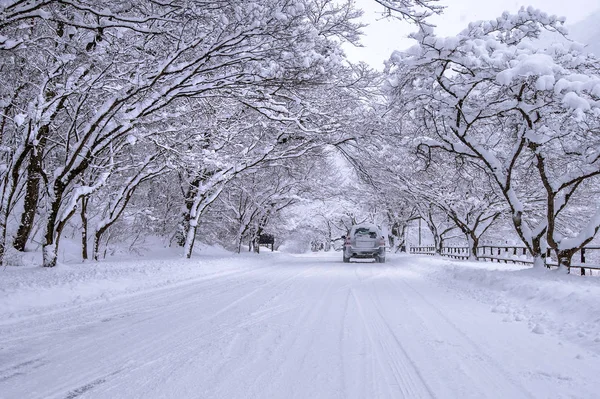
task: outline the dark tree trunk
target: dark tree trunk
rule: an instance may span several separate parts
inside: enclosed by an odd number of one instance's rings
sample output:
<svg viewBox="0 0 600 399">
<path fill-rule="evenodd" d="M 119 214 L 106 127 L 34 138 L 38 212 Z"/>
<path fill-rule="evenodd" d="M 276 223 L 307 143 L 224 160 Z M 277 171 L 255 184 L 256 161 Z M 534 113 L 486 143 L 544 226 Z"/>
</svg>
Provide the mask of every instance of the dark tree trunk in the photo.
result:
<svg viewBox="0 0 600 399">
<path fill-rule="evenodd" d="M 243 235 L 240 235 L 238 239 L 237 246 L 237 251 L 236 251 L 238 254 L 241 253 L 241 250 L 243 242 Z"/>
<path fill-rule="evenodd" d="M 442 254 L 443 246 L 443 241 L 442 237 L 441 237 L 436 234 L 434 234 L 434 239 L 435 251 L 436 255 L 440 255 Z"/>
<path fill-rule="evenodd" d="M 256 232 L 256 234 L 254 237 L 254 252 L 258 254 L 259 252 L 260 254 L 260 237 L 262 233 L 263 229 L 262 227 L 259 227 Z"/>
<path fill-rule="evenodd" d="M 391 251 L 397 252 L 397 249 L 396 242 L 398 242 L 398 248 L 401 244 L 399 243 L 400 239 L 399 225 L 397 222 L 392 225 L 391 230 L 389 235 L 388 233 L 388 240 L 389 246 Z"/>
<path fill-rule="evenodd" d="M 195 238 L 197 230 L 197 226 L 195 225 L 190 225 L 188 229 L 188 234 L 187 232 L 188 237 L 186 240 L 186 244 L 184 245 L 185 249 L 185 255 L 187 259 L 190 259 L 192 255 L 195 242 Z"/>
<path fill-rule="evenodd" d="M 93 259 L 96 261 L 100 260 L 99 259 L 99 250 L 101 238 L 105 230 L 101 229 L 97 230 L 94 235 L 93 250 Z"/>
<path fill-rule="evenodd" d="M 2 266 L 4 261 L 5 250 L 6 234 L 6 225 L 4 221 L 5 219 L 2 214 L 0 217 L 3 220 L 0 220 L 0 266 Z"/>
<path fill-rule="evenodd" d="M 190 216 L 196 194 L 201 181 L 200 177 L 196 177 L 189 185 L 185 193 L 184 204 L 184 210 L 181 216 L 181 222 L 179 230 L 176 237 L 176 242 L 180 247 L 184 247 L 186 243 L 186 239 L 190 228 Z"/>
<path fill-rule="evenodd" d="M 101 240 L 104 234 L 112 224 L 108 224 L 103 226 L 96 230 L 94 234 L 93 253 L 93 259 L 98 262 L 100 252 L 99 252 Z"/>
<path fill-rule="evenodd" d="M 401 252 L 406 252 L 406 234 L 407 224 L 403 223 L 400 230 L 400 234 L 398 237 L 398 242 L 395 251 L 396 253 L 400 251 Z"/>
<path fill-rule="evenodd" d="M 81 198 L 81 212 L 80 212 L 82 224 L 81 242 L 82 244 L 82 259 L 87 261 L 88 257 L 88 226 L 87 211 L 87 207 L 89 198 L 85 196 Z"/>
<path fill-rule="evenodd" d="M 27 177 L 26 190 L 24 200 L 24 208 L 19 227 L 13 241 L 13 247 L 19 251 L 24 251 L 32 230 L 36 212 L 38 208 L 40 189 L 40 183 L 43 174 L 42 163 L 44 150 L 46 141 L 46 137 L 50 128 L 46 125 L 40 128 L 40 139 L 38 145 L 34 147 L 31 152 L 29 164 L 27 170 Z"/>
<path fill-rule="evenodd" d="M 477 247 L 478 249 L 479 238 L 475 232 L 471 230 L 468 236 L 468 240 L 470 244 L 470 250 L 469 259 L 476 260 L 478 260 Z"/>
</svg>

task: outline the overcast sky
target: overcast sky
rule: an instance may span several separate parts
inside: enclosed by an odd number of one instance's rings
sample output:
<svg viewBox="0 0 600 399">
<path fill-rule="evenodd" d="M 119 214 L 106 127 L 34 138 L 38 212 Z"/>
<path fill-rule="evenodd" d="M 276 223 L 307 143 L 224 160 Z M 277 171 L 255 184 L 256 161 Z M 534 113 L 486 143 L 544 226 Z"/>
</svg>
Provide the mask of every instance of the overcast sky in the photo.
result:
<svg viewBox="0 0 600 399">
<path fill-rule="evenodd" d="M 600 8 L 600 0 L 499 0 L 441 0 L 440 3 L 447 7 L 443 15 L 432 19 L 440 35 L 448 36 L 455 34 L 464 28 L 470 21 L 494 19 L 504 11 L 516 12 L 521 6 L 532 6 L 548 13 L 567 17 L 567 25 L 583 20 L 592 13 Z M 379 5 L 373 0 L 355 0 L 358 8 L 365 10 L 364 21 L 370 25 L 364 29 L 363 48 L 344 47 L 351 61 L 366 61 L 374 68 L 382 69 L 384 60 L 388 58 L 393 50 L 405 48 L 411 45 L 411 41 L 405 38 L 415 28 L 408 24 L 382 18 L 383 7 Z"/>
</svg>

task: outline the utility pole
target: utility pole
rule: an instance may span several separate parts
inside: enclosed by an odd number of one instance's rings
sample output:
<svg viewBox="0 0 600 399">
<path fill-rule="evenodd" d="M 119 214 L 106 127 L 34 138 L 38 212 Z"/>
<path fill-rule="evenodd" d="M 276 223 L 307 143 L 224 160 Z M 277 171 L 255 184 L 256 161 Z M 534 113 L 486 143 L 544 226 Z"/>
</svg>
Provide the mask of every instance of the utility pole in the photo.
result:
<svg viewBox="0 0 600 399">
<path fill-rule="evenodd" d="M 418 221 L 418 243 L 420 247 L 421 245 L 421 218 L 419 218 Z"/>
</svg>

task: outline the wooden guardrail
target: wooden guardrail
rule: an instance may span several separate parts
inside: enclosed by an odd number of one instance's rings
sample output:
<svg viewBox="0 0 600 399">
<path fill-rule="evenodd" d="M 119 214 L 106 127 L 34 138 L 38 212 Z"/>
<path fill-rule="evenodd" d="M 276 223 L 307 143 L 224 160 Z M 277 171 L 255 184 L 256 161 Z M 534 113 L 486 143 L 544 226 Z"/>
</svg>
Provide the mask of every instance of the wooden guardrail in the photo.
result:
<svg viewBox="0 0 600 399">
<path fill-rule="evenodd" d="M 477 258 L 480 260 L 503 263 L 529 264 L 533 264 L 533 258 L 528 252 L 526 247 L 521 246 L 499 245 L 484 245 L 477 248 Z M 569 268 L 569 272 L 573 269 L 578 269 L 581 275 L 588 275 L 600 274 L 600 246 L 587 246 L 575 254 L 572 262 Z M 449 246 L 442 248 L 441 255 L 456 259 L 464 260 L 469 259 L 471 250 L 468 246 Z M 416 247 L 410 247 L 410 254 L 436 255 L 435 246 L 418 246 Z M 546 258 L 546 266 L 549 268 L 558 267 L 557 261 L 552 260 L 552 254 L 549 249 Z"/>
</svg>

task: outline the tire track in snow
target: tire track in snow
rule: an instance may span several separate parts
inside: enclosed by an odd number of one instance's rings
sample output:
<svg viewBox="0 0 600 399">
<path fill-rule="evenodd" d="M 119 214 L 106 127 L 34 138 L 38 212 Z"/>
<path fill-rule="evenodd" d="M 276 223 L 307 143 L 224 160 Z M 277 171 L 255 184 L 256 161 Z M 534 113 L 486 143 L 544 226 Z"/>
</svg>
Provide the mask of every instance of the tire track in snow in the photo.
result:
<svg viewBox="0 0 600 399">
<path fill-rule="evenodd" d="M 364 325 L 371 347 L 377 352 L 376 356 L 380 371 L 386 380 L 386 386 L 388 391 L 388 397 L 395 398 L 399 397 L 412 399 L 413 398 L 431 398 L 435 397 L 421 377 L 413 363 L 404 352 L 402 348 L 398 349 L 397 345 L 398 340 L 390 337 L 390 331 L 386 329 L 384 325 L 379 318 L 381 318 L 377 311 L 373 312 L 369 312 L 369 318 L 365 318 L 365 311 L 354 290 L 355 289 L 351 289 L 352 296 L 357 307 L 359 315 Z M 388 370 L 383 359 L 386 359 L 387 365 L 390 366 L 391 374 Z M 398 387 L 393 390 L 392 386 Z M 390 379 L 394 381 L 387 381 Z"/>
<path fill-rule="evenodd" d="M 63 311 L 43 318 L 36 323 L 30 320 L 25 320 L 15 327 L 20 333 L 11 335 L 7 330 L 14 327 L 0 328 L 0 331 L 5 338 L 0 349 L 1 358 L 14 362 L 5 364 L 0 372 L 0 381 L 28 374 L 50 361 L 43 356 L 52 350 L 46 346 L 51 345 L 57 335 L 67 335 L 75 339 L 72 346 L 67 350 L 76 354 L 76 348 L 84 349 L 78 346 L 78 336 L 84 336 L 99 327 L 99 322 L 108 323 L 125 318 L 126 327 L 119 329 L 111 329 L 105 337 L 108 340 L 118 340 L 119 335 L 123 334 L 135 324 L 139 324 L 161 316 L 160 310 L 171 313 L 174 309 L 185 306 L 185 302 L 173 301 L 174 297 L 186 297 L 191 291 L 196 293 L 208 284 L 212 289 L 210 297 L 219 295 L 230 291 L 232 279 L 228 278 L 218 284 L 209 285 L 214 278 L 207 280 L 203 279 L 199 281 L 187 283 L 183 286 L 170 286 L 144 293 L 136 293 L 132 298 L 119 298 L 107 304 L 87 303 L 71 312 Z M 22 356 L 8 356 L 14 351 L 13 347 L 25 341 L 42 343 L 39 351 L 33 351 L 32 356 L 24 360 Z M 233 275 L 240 284 L 248 283 L 243 278 L 259 270 L 272 268 L 270 267 L 252 269 L 240 274 L 234 272 L 218 273 L 218 277 L 229 277 Z M 26 365 L 33 361 L 37 362 L 35 367 L 19 367 L 18 372 L 9 373 L 5 370 L 17 367 L 19 363 Z M 152 349 L 157 346 L 150 342 L 146 347 L 140 342 L 140 354 Z M 88 380 L 93 379 L 94 375 L 85 375 Z M 104 370 L 108 375 L 110 370 Z"/>
<path fill-rule="evenodd" d="M 261 270 L 271 269 L 273 265 L 261 267 L 240 268 L 223 272 L 216 272 L 186 281 L 159 287 L 152 287 L 132 293 L 126 293 L 113 298 L 107 303 L 102 299 L 90 301 L 82 304 L 74 303 L 61 309 L 40 315 L 32 316 L 14 320 L 0 325 L 0 336 L 4 337 L 3 343 L 7 345 L 16 342 L 52 336 L 57 333 L 63 332 L 72 325 L 78 329 L 82 324 L 95 323 L 100 319 L 112 319 L 121 317 L 124 313 L 121 308 L 125 307 L 132 308 L 138 313 L 164 306 L 169 306 L 171 297 L 180 296 L 184 290 L 194 294 L 202 288 L 210 290 L 209 292 L 223 288 L 217 295 L 237 287 L 231 287 L 232 282 L 236 282 L 240 286 L 247 284 L 244 278 Z M 148 296 L 152 296 L 152 303 L 148 306 Z"/>
<path fill-rule="evenodd" d="M 454 331 L 459 340 L 466 344 L 462 347 L 468 346 L 473 357 L 477 362 L 477 368 L 484 371 L 488 377 L 488 381 L 483 384 L 488 390 L 490 386 L 498 384 L 498 376 L 501 375 L 508 382 L 508 386 L 510 390 L 510 397 L 515 398 L 524 395 L 529 398 L 535 398 L 520 382 L 515 380 L 502 366 L 499 362 L 492 357 L 488 355 L 484 349 L 478 345 L 461 329 L 437 307 L 432 304 L 429 300 L 405 280 L 403 280 L 404 285 L 417 295 L 424 303 L 438 315 L 439 319 L 451 328 L 449 330 Z M 507 389 L 506 384 L 500 388 Z"/>
<path fill-rule="evenodd" d="M 101 340 L 94 343 L 94 348 L 89 348 L 89 343 L 84 337 L 77 342 L 77 337 L 81 336 L 82 327 L 78 326 L 74 331 L 76 339 L 61 357 L 65 358 L 77 358 L 77 354 L 84 353 L 91 354 L 90 358 L 101 359 L 105 357 L 102 347 L 111 347 L 111 343 L 119 340 L 119 336 L 130 334 L 132 324 L 156 323 L 167 314 L 167 324 L 186 327 L 175 331 L 169 331 L 167 336 L 161 336 L 158 345 L 156 341 L 143 336 L 147 331 L 142 332 L 129 341 L 139 341 L 134 345 L 128 347 L 126 351 L 115 351 L 112 364 L 129 363 L 127 359 L 145 357 L 157 360 L 164 359 L 165 348 L 169 347 L 167 355 L 173 350 L 179 354 L 184 352 L 186 346 L 200 339 L 192 332 L 202 324 L 208 323 L 217 316 L 232 308 L 231 304 L 224 306 L 211 317 L 194 320 L 190 320 L 186 313 L 177 314 L 170 311 L 193 305 L 195 299 L 186 295 L 194 291 L 194 287 L 189 286 L 182 290 L 178 287 L 174 287 L 176 292 L 161 292 L 154 296 L 146 296 L 133 301 L 133 309 L 137 309 L 140 301 L 147 302 L 161 302 L 165 300 L 171 305 L 155 307 L 156 303 L 146 308 L 152 311 L 151 317 L 145 317 L 140 320 L 125 320 L 122 324 L 102 335 Z M 95 381 L 103 375 L 112 375 L 114 370 L 101 364 L 94 364 L 91 370 L 78 370 L 76 375 L 69 376 L 63 375 L 57 385 L 56 390 L 49 389 L 43 397 L 61 397 L 61 392 L 67 392 L 78 386 L 84 386 L 87 381 Z M 226 323 L 213 330 L 210 336 L 204 336 L 201 345 L 212 338 L 225 334 L 229 330 L 251 325 L 289 310 L 285 306 L 263 314 L 257 314 L 251 313 L 240 319 L 236 319 L 231 323 Z M 266 289 L 275 289 L 299 276 L 311 272 L 304 268 L 297 273 L 298 268 L 290 270 L 285 270 L 285 274 L 296 273 L 284 279 L 262 285 L 244 298 L 248 299 Z M 232 287 L 227 283 L 232 280 L 228 279 L 221 286 L 228 286 L 223 292 L 218 291 L 211 298 L 224 292 L 229 293 Z M 148 364 L 134 365 L 129 364 L 127 372 L 131 373 L 140 367 L 148 366 Z M 87 327 L 94 329 L 101 325 L 97 320 L 96 323 L 90 323 Z M 63 342 L 53 343 L 49 341 L 56 348 L 62 346 Z M 240 287 L 248 283 L 242 275 Z M 106 315 L 105 310 L 101 309 L 96 315 Z M 38 337 L 45 338 L 47 334 L 43 334 Z M 263 269 L 272 269 L 272 265 Z M 55 333 L 61 336 L 61 331 Z M 246 274 L 253 274 L 254 270 Z M 183 297 L 184 301 L 177 301 Z M 166 341 L 170 346 L 164 345 Z M 191 341 L 185 339 L 191 337 Z M 83 330 L 87 329 L 84 324 Z M 48 352 L 53 348 L 48 348 Z"/>
<path fill-rule="evenodd" d="M 399 323 L 399 328 L 403 330 L 403 338 L 414 343 L 413 347 L 423 350 L 433 350 L 425 341 L 425 336 L 430 337 L 429 342 L 437 342 L 444 343 L 445 352 L 443 358 L 447 368 L 463 374 L 461 379 L 469 381 L 469 386 L 464 388 L 469 392 L 456 392 L 456 394 L 464 397 L 465 393 L 474 398 L 495 397 L 501 391 L 503 396 L 512 398 L 533 397 L 521 383 L 510 376 L 495 359 L 491 357 L 459 328 L 439 309 L 405 279 L 392 280 L 389 276 L 386 278 L 387 290 L 376 290 L 378 303 L 377 309 L 390 309 L 382 304 L 381 296 L 386 292 L 400 293 L 404 299 L 403 304 L 396 303 L 395 309 L 401 310 L 402 320 L 412 322 L 410 331 L 403 328 L 407 323 Z M 404 290 L 397 285 L 399 281 L 408 290 Z M 396 314 L 391 318 L 401 319 Z M 436 352 L 440 352 L 440 348 L 435 348 Z M 418 313 L 413 309 L 420 308 Z M 477 394 L 473 391 L 478 387 Z M 423 313 L 424 308 L 429 310 Z"/>
<path fill-rule="evenodd" d="M 345 311 L 340 332 L 340 348 L 341 380 L 340 384 L 343 392 L 342 398 L 363 398 L 376 397 L 376 383 L 375 378 L 382 373 L 374 371 L 380 368 L 374 356 L 371 355 L 375 352 L 369 346 L 370 342 L 366 331 L 365 324 L 360 315 L 351 289 L 347 289 L 346 294 Z"/>
<path fill-rule="evenodd" d="M 270 355 L 266 360 L 270 365 L 258 375 L 248 389 L 249 397 L 274 397 L 283 387 L 288 390 L 285 397 L 289 398 L 298 397 L 303 398 L 308 393 L 301 391 L 309 387 L 313 388 L 319 384 L 314 380 L 324 376 L 312 374 L 316 371 L 308 367 L 308 361 L 322 360 L 309 355 L 314 348 L 315 344 L 324 338 L 318 334 L 319 329 L 328 322 L 322 318 L 330 313 L 323 311 L 330 302 L 332 289 L 336 282 L 333 278 L 328 281 L 326 286 L 319 296 L 310 298 L 299 307 L 303 311 L 299 314 L 294 315 L 294 326 L 302 326 L 285 332 L 286 334 L 275 346 L 270 347 Z M 292 357 L 288 354 L 297 354 L 303 354 L 300 358 Z M 306 381 L 305 378 L 314 378 L 310 381 Z M 310 330 L 314 333 L 305 333 Z M 273 392 L 271 396 L 266 393 Z M 308 397 L 315 397 L 313 394 Z"/>
<path fill-rule="evenodd" d="M 422 385 L 427 391 L 428 397 L 435 398 L 436 396 L 420 372 L 418 367 L 407 352 L 403 345 L 381 311 L 381 304 L 379 300 L 374 300 L 375 307 L 378 317 L 373 319 L 380 321 L 379 325 L 380 331 L 385 331 L 386 335 L 394 340 L 383 340 L 382 345 L 388 349 L 389 356 L 388 361 L 392 369 L 397 370 L 396 375 L 404 375 L 405 372 L 413 385 Z"/>
<path fill-rule="evenodd" d="M 206 351 L 210 351 L 221 342 L 233 340 L 240 330 L 248 329 L 265 321 L 286 313 L 300 305 L 298 304 L 273 306 L 268 308 L 259 309 L 260 307 L 251 312 L 246 312 L 247 307 L 241 307 L 244 314 L 239 317 L 229 317 L 220 323 L 216 319 L 229 311 L 237 308 L 229 304 L 212 314 L 207 318 L 200 319 L 179 335 L 184 337 L 180 342 L 170 345 L 168 353 L 164 354 L 165 350 L 159 349 L 162 354 L 159 358 L 161 364 L 166 365 L 152 371 L 162 378 L 154 384 L 159 386 L 169 382 L 172 378 L 178 378 L 180 373 L 185 370 L 187 366 L 192 365 L 204 356 Z M 271 293 L 281 291 L 281 286 L 284 292 L 294 285 L 294 280 L 311 273 L 313 268 L 308 269 L 302 269 L 298 272 L 281 280 L 274 280 L 261 285 L 236 301 L 234 305 L 242 305 L 251 298 L 261 293 L 270 298 L 261 303 L 267 303 L 272 298 L 278 296 Z M 192 333 L 195 331 L 202 331 L 202 327 L 215 321 L 219 324 L 212 327 L 209 333 L 200 335 Z M 218 364 L 213 366 L 219 368 Z"/>
<path fill-rule="evenodd" d="M 349 333 L 347 324 L 349 304 L 351 295 L 349 289 L 345 299 L 342 322 L 339 338 L 340 344 L 340 349 L 339 353 L 340 357 L 339 363 L 341 367 L 340 368 L 340 385 L 341 395 L 344 399 L 348 397 L 348 390 L 346 381 L 347 377 L 346 368 L 348 364 L 347 356 L 347 352 L 349 352 L 349 349 L 345 343 L 347 341 Z"/>
<path fill-rule="evenodd" d="M 231 393 L 221 381 L 227 378 L 246 381 L 252 381 L 244 394 L 244 398 L 283 397 L 340 397 L 343 366 L 340 359 L 343 312 L 347 296 L 339 292 L 340 278 L 345 278 L 336 267 L 319 270 L 311 281 L 305 279 L 294 285 L 294 291 L 289 293 L 287 298 L 281 298 L 287 303 L 294 303 L 300 313 L 287 313 L 280 320 L 286 325 L 257 326 L 258 330 L 246 331 L 246 342 L 256 338 L 261 343 L 261 337 L 267 336 L 268 347 L 254 346 L 251 353 L 238 360 L 241 366 L 232 365 L 234 370 L 228 369 L 229 373 L 225 378 L 217 378 L 219 385 L 206 393 L 206 397 L 230 397 Z M 306 293 L 312 294 L 305 299 L 299 300 L 293 298 Z"/>
<path fill-rule="evenodd" d="M 163 348 L 157 348 L 157 353 L 163 354 L 157 358 L 163 366 L 153 372 L 162 377 L 157 384 L 167 383 L 172 377 L 176 377 L 179 372 L 187 366 L 194 363 L 203 356 L 204 351 L 220 341 L 225 341 L 233 339 L 237 331 L 249 328 L 279 315 L 286 313 L 297 306 L 278 306 L 262 310 L 257 310 L 243 314 L 240 318 L 232 317 L 228 318 L 222 323 L 212 328 L 208 334 L 199 335 L 192 332 L 197 331 L 202 331 L 202 326 L 209 324 L 222 315 L 233 309 L 238 305 L 263 292 L 267 293 L 276 290 L 287 283 L 286 289 L 293 285 L 294 280 L 303 275 L 311 272 L 313 268 L 305 269 L 281 280 L 272 281 L 262 284 L 257 288 L 221 308 L 207 317 L 199 319 L 192 323 L 187 323 L 188 327 L 179 331 L 177 342 L 169 346 L 169 350 L 165 354 Z"/>
</svg>

